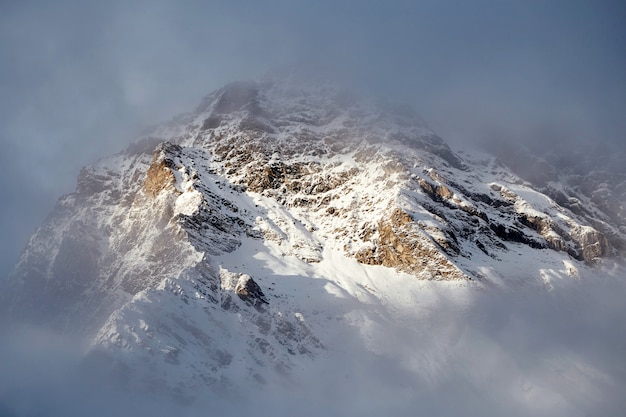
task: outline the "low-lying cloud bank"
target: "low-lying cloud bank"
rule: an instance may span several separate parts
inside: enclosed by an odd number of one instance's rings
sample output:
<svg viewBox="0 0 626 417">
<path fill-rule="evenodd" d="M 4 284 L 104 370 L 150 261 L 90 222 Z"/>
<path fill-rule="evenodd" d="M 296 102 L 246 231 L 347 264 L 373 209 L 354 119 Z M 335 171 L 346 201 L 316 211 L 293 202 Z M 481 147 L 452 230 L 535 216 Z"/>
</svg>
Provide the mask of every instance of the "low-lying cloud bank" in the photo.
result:
<svg viewBox="0 0 626 417">
<path fill-rule="evenodd" d="M 304 360 L 301 367 L 283 379 L 263 385 L 242 384 L 225 393 L 205 392 L 191 400 L 159 393 L 148 393 L 106 381 L 101 374 L 85 368 L 81 361 L 84 348 L 79 342 L 40 330 L 22 328 L 17 331 L 5 332 L 0 343 L 0 413 L 4 416 L 168 416 L 245 415 L 292 416 L 390 415 L 489 416 L 618 416 L 626 407 L 623 395 L 626 390 L 626 306 L 623 301 L 626 285 L 624 277 L 603 275 L 580 282 L 567 283 L 548 293 L 538 289 L 472 291 L 471 303 L 458 303 L 443 295 L 437 307 L 426 316 L 408 312 L 381 322 L 369 331 L 369 340 L 364 340 L 355 329 L 336 331 L 338 336 L 329 343 L 327 352 L 312 361 Z"/>
</svg>

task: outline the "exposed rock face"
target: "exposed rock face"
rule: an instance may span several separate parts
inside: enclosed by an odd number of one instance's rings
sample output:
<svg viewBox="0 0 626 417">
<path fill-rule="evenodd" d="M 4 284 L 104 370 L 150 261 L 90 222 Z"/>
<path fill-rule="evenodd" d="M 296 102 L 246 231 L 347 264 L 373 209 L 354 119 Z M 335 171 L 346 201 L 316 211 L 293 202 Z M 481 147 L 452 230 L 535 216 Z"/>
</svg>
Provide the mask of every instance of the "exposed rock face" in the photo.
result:
<svg viewBox="0 0 626 417">
<path fill-rule="evenodd" d="M 235 288 L 235 292 L 239 298 L 247 304 L 255 307 L 258 309 L 262 309 L 263 305 L 268 303 L 267 299 L 258 284 L 249 276 L 244 274 L 240 276 L 240 277 Z"/>
<path fill-rule="evenodd" d="M 221 383 L 240 369 L 237 360 L 256 364 L 244 366 L 249 377 L 260 381 L 259 368 L 290 369 L 293 355 L 312 356 L 324 348 L 295 303 L 271 281 L 277 276 L 288 276 L 294 281 L 323 272 L 327 256 L 338 253 L 362 264 L 392 269 L 417 279 L 485 281 L 484 264 L 493 269 L 513 250 L 553 251 L 558 259 L 575 259 L 590 263 L 623 251 L 624 231 L 597 214 L 594 196 L 573 203 L 576 193 L 570 188 L 556 199 L 518 177 L 493 157 L 456 154 L 413 114 L 373 105 L 324 84 L 311 86 L 264 81 L 232 84 L 207 96 L 196 110 L 162 126 L 121 153 L 82 170 L 75 193 L 61 198 L 54 212 L 38 230 L 22 255 L 9 293 L 13 314 L 93 337 L 93 349 L 125 367 L 120 350 L 144 355 L 145 363 L 190 364 L 181 375 L 173 371 L 163 385 L 181 387 L 190 384 Z M 260 275 L 270 267 L 282 272 L 281 259 L 297 259 L 300 273 L 277 272 L 269 278 Z M 246 360 L 237 357 L 227 349 L 233 339 L 246 347 Z M 232 259 L 245 246 L 245 259 Z"/>
<path fill-rule="evenodd" d="M 531 143 L 527 148 L 512 145 L 496 147 L 496 152 L 501 159 L 511 167 L 516 174 L 533 183 L 537 189 L 551 198 L 558 205 L 584 218 L 594 230 L 586 229 L 577 233 L 577 257 L 589 261 L 608 256 L 623 257 L 626 253 L 626 241 L 623 236 L 626 229 L 626 169 L 623 163 L 625 156 L 622 151 L 606 149 L 600 144 L 581 146 L 562 146 L 559 152 L 546 152 L 540 145 Z"/>
<path fill-rule="evenodd" d="M 395 208 L 389 217 L 380 220 L 376 232 L 378 236 L 373 242 L 372 246 L 362 249 L 356 253 L 356 259 L 360 262 L 371 265 L 383 265 L 421 276 L 429 276 L 435 279 L 465 279 L 469 278 L 445 256 L 446 249 L 455 248 L 458 255 L 458 250 L 452 240 L 442 239 L 440 247 L 419 230 L 419 225 L 415 223 L 412 217 L 402 210 Z"/>
<path fill-rule="evenodd" d="M 172 160 L 158 159 L 163 154 L 155 154 L 152 162 L 146 174 L 146 177 L 143 185 L 143 189 L 146 194 L 151 197 L 155 197 L 162 191 L 167 189 L 174 190 L 175 178 L 171 168 L 175 168 Z"/>
</svg>

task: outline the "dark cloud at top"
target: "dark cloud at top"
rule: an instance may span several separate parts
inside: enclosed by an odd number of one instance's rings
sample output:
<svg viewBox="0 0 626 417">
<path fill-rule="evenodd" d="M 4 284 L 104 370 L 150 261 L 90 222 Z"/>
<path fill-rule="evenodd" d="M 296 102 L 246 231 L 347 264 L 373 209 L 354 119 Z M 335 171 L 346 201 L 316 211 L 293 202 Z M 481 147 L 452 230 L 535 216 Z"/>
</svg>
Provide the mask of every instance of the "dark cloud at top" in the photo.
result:
<svg viewBox="0 0 626 417">
<path fill-rule="evenodd" d="M 90 2 L 63 0 L 55 2 L 4 2 L 0 7 L 0 173 L 0 190 L 3 196 L 0 232 L 3 237 L 0 271 L 4 274 L 29 235 L 49 211 L 58 195 L 72 191 L 80 167 L 121 148 L 143 128 L 193 108 L 204 94 L 230 81 L 257 77 L 272 69 L 296 64 L 326 71 L 357 89 L 378 95 L 387 100 L 409 102 L 438 133 L 450 140 L 478 139 L 487 135 L 503 138 L 549 141 L 558 136 L 577 141 L 607 141 L 622 145 L 626 122 L 626 59 L 625 6 L 620 1 L 433 1 L 323 1 L 311 2 L 269 1 L 265 2 L 141 1 Z"/>
</svg>

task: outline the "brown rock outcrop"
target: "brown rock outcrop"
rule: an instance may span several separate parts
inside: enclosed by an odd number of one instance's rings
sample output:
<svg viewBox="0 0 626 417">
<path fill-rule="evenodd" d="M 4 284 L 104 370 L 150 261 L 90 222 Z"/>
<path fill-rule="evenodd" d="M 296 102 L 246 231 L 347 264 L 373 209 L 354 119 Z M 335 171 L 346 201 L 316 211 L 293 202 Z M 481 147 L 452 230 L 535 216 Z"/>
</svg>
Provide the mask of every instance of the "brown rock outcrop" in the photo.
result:
<svg viewBox="0 0 626 417">
<path fill-rule="evenodd" d="M 378 222 L 377 237 L 372 239 L 372 246 L 362 249 L 355 254 L 357 261 L 365 264 L 386 266 L 410 273 L 418 274 L 426 271 L 430 273 L 434 279 L 448 280 L 469 279 L 461 270 L 448 260 L 435 243 L 421 231 L 410 215 L 397 207 L 388 218 L 383 218 Z"/>
</svg>

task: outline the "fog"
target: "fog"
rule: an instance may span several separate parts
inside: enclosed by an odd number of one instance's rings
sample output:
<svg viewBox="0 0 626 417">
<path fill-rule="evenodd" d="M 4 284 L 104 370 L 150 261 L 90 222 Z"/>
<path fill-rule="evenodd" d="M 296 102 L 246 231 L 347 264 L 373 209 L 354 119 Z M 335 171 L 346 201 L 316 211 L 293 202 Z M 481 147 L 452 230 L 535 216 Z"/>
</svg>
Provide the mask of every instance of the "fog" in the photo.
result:
<svg viewBox="0 0 626 417">
<path fill-rule="evenodd" d="M 626 329 L 623 296 L 626 286 L 622 276 L 605 275 L 567 283 L 550 293 L 535 288 L 512 292 L 501 290 L 473 291 L 471 303 L 459 303 L 442 292 L 440 302 L 427 316 L 409 311 L 400 312 L 400 316 L 413 321 L 386 321 L 379 331 L 374 354 L 356 328 L 336 323 L 335 338 L 323 341 L 327 348 L 311 362 L 305 359 L 287 376 L 264 385 L 238 380 L 234 390 L 223 392 L 208 391 L 197 393 L 194 399 L 183 399 L 160 392 L 142 391 L 105 378 L 80 362 L 83 346 L 77 341 L 32 328 L 23 328 L 2 340 L 0 348 L 0 412 L 5 416 L 143 416 L 259 415 L 264 416 L 436 415 L 441 416 L 620 416 L 626 406 L 626 363 L 622 354 L 626 349 Z M 239 354 L 245 354 L 246 347 L 241 345 Z"/>
<path fill-rule="evenodd" d="M 625 8 L 622 1 L 542 1 L 402 1 L 391 3 L 371 0 L 319 1 L 306 4 L 279 0 L 263 2 L 243 1 L 224 2 L 114 1 L 99 4 L 68 0 L 53 2 L 3 2 L 0 6 L 0 158 L 0 190 L 2 194 L 0 270 L 4 276 L 28 238 L 52 207 L 59 195 L 72 191 L 80 167 L 123 148 L 142 129 L 194 108 L 202 96 L 229 81 L 256 78 L 273 69 L 295 65 L 322 70 L 358 91 L 375 94 L 388 101 L 409 102 L 438 133 L 451 143 L 487 137 L 525 141 L 539 136 L 548 144 L 555 135 L 577 141 L 604 141 L 623 145 L 626 101 Z"/>
<path fill-rule="evenodd" d="M 5 279 L 24 245 L 61 194 L 72 192 L 80 167 L 121 149 L 145 128 L 194 108 L 204 95 L 230 81 L 255 78 L 275 69 L 297 66 L 324 73 L 356 90 L 390 101 L 409 103 L 435 131 L 452 144 L 488 140 L 544 143 L 563 146 L 600 143 L 625 149 L 626 116 L 626 7 L 622 1 L 537 0 L 417 1 L 319 1 L 307 3 L 276 0 L 264 2 L 124 1 L 92 2 L 63 0 L 0 3 L 0 267 L 0 279 Z M 405 364 L 415 359 L 410 352 L 380 357 L 362 351 L 354 339 L 355 356 L 337 354 L 302 378 L 304 386 L 288 395 L 271 387 L 248 392 L 249 403 L 236 405 L 253 411 L 258 403 L 283 415 L 417 414 L 462 415 L 516 415 L 510 410 L 519 405 L 519 415 L 603 415 L 615 415 L 626 406 L 620 398 L 626 380 L 624 308 L 619 296 L 624 294 L 623 283 L 606 279 L 603 286 L 580 284 L 560 295 L 542 294 L 524 298 L 505 294 L 477 299 L 471 312 L 450 309 L 448 320 L 425 324 L 432 335 L 389 330 L 417 350 L 431 351 L 451 333 L 460 335 L 435 382 Z M 77 343 L 37 330 L 22 329 L 17 336 L 0 338 L 0 414 L 37 416 L 137 414 L 170 415 L 173 408 L 180 415 L 203 415 L 236 410 L 228 399 L 214 397 L 186 408 L 155 398 L 130 394 L 79 373 Z M 538 413 L 531 413 L 529 402 L 515 398 L 510 387 L 525 380 L 544 383 Z M 352 370 L 347 381 L 337 381 L 331 371 L 339 360 Z M 561 378 L 547 368 L 582 364 L 578 370 Z M 569 409 L 560 398 L 580 406 L 580 410 Z"/>
</svg>

